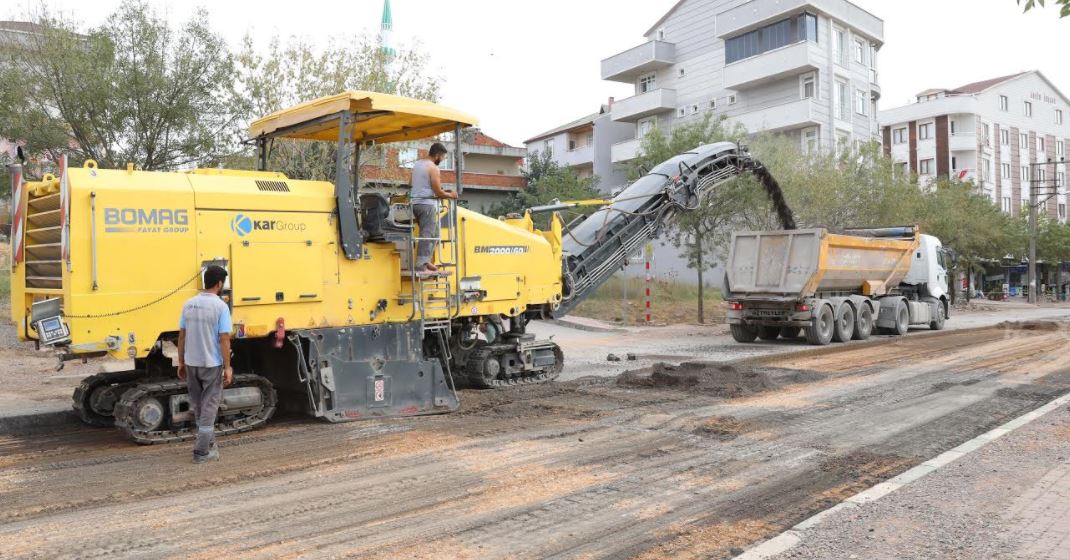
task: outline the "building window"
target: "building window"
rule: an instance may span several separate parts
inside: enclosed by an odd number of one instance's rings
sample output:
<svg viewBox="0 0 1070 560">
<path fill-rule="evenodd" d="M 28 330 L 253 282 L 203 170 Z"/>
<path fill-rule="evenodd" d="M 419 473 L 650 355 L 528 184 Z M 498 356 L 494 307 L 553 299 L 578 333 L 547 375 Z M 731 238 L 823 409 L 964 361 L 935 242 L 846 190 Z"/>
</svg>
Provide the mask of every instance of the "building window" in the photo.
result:
<svg viewBox="0 0 1070 560">
<path fill-rule="evenodd" d="M 1003 179 L 1011 179 L 1011 164 L 1007 163 L 1001 163 L 1001 175 Z"/>
<path fill-rule="evenodd" d="M 727 97 L 727 103 L 730 105 L 736 104 L 737 98 L 736 94 L 732 94 Z"/>
<path fill-rule="evenodd" d="M 1020 166 L 1020 181 L 1024 183 L 1029 181 L 1029 166 Z"/>
<path fill-rule="evenodd" d="M 866 46 L 865 42 L 857 38 L 854 42 L 854 54 L 855 62 L 859 64 L 865 65 L 865 58 Z"/>
<path fill-rule="evenodd" d="M 868 109 L 869 101 L 867 98 L 866 91 L 861 89 L 856 90 L 855 110 L 859 115 L 868 116 Z"/>
<path fill-rule="evenodd" d="M 918 126 L 918 136 L 919 140 L 926 140 L 932 138 L 932 131 L 933 123 L 925 123 Z"/>
<path fill-rule="evenodd" d="M 808 128 L 803 130 L 803 148 L 805 153 L 814 153 L 817 151 L 819 144 L 819 129 L 816 127 Z"/>
<path fill-rule="evenodd" d="M 833 46 L 834 52 L 833 57 L 836 62 L 843 66 L 847 66 L 847 44 L 846 31 L 842 29 L 833 27 Z"/>
<path fill-rule="evenodd" d="M 1011 213 L 1011 197 L 1002 197 L 1002 208 L 1003 212 L 1007 213 Z"/>
<path fill-rule="evenodd" d="M 1033 111 L 1032 103 L 1028 101 L 1024 101 L 1024 113 L 1026 117 L 1032 117 Z"/>
<path fill-rule="evenodd" d="M 958 169 L 957 161 L 957 157 L 953 156 L 951 158 L 951 167 L 953 171 L 957 171 Z"/>
<path fill-rule="evenodd" d="M 697 114 L 699 111 L 699 105 L 697 104 L 693 104 L 690 108 L 691 114 Z"/>
<path fill-rule="evenodd" d="M 1009 145 L 1009 135 L 1010 135 L 1009 131 L 1005 129 L 1000 129 L 1001 145 Z"/>
<path fill-rule="evenodd" d="M 781 20 L 758 29 L 725 40 L 725 49 L 726 65 L 735 62 L 795 43 L 805 41 L 818 42 L 816 15 L 804 13 L 797 16 Z"/>
<path fill-rule="evenodd" d="M 544 143 L 544 154 L 549 157 L 553 157 L 553 144 L 552 140 L 546 140 Z"/>
<path fill-rule="evenodd" d="M 659 28 L 657 31 L 657 40 L 661 41 L 665 40 L 665 32 L 664 28 Z"/>
<path fill-rule="evenodd" d="M 1037 136 L 1037 151 L 1040 152 L 1044 152 L 1045 150 L 1045 139 L 1042 137 Z"/>
<path fill-rule="evenodd" d="M 1044 183 L 1046 179 L 1046 171 L 1043 169 L 1037 169 L 1035 175 L 1036 182 L 1040 183 Z"/>
<path fill-rule="evenodd" d="M 1056 109 L 1055 112 L 1055 124 L 1059 125 L 1063 124 L 1063 111 L 1060 109 Z"/>
<path fill-rule="evenodd" d="M 1000 110 L 1005 111 L 1009 111 L 1009 100 L 1007 96 L 1001 95 L 999 97 L 999 104 Z"/>
<path fill-rule="evenodd" d="M 414 147 L 406 147 L 408 148 L 403 148 L 398 151 L 398 158 L 399 166 L 403 168 L 407 168 L 411 169 L 419 158 L 418 149 Z"/>
<path fill-rule="evenodd" d="M 987 159 L 982 159 L 982 177 L 987 181 L 992 181 L 991 165 L 991 161 Z"/>
<path fill-rule="evenodd" d="M 709 104 L 709 108 L 712 109 L 716 109 L 717 105 L 717 101 L 715 97 L 714 99 L 710 99 Z"/>
<path fill-rule="evenodd" d="M 1062 189 L 1064 187 L 1065 177 L 1065 172 L 1059 171 L 1056 175 L 1056 185 L 1058 189 Z"/>
<path fill-rule="evenodd" d="M 657 122 L 656 117 L 648 117 L 650 118 L 640 119 L 637 126 L 638 138 L 640 139 L 644 138 L 647 134 L 651 132 L 656 125 Z"/>
<path fill-rule="evenodd" d="M 1066 213 L 1066 204 L 1061 202 L 1058 206 L 1058 215 L 1059 219 L 1064 220 L 1065 220 L 1067 216 Z"/>
<path fill-rule="evenodd" d="M 990 125 L 986 123 L 982 123 L 982 133 L 984 145 L 989 147 L 991 146 L 990 133 Z"/>
<path fill-rule="evenodd" d="M 931 159 L 924 159 L 919 161 L 919 175 L 931 175 L 933 171 L 933 166 L 934 160 L 930 158 Z"/>
<path fill-rule="evenodd" d="M 681 68 L 678 69 L 678 76 L 682 78 L 685 77 L 685 69 L 681 67 Z"/>
<path fill-rule="evenodd" d="M 1056 155 L 1059 156 L 1063 156 L 1065 151 L 1065 146 L 1063 141 L 1056 141 L 1055 148 L 1056 146 Z"/>
<path fill-rule="evenodd" d="M 1019 145 L 1020 149 L 1025 150 L 1029 149 L 1029 138 L 1027 133 L 1020 133 L 1020 140 Z"/>
<path fill-rule="evenodd" d="M 893 144 L 902 144 L 907 142 L 908 136 L 907 132 L 907 128 L 899 128 L 893 129 L 892 134 L 893 140 Z"/>
<path fill-rule="evenodd" d="M 950 134 L 953 135 L 956 133 L 956 129 L 955 122 L 954 120 L 950 120 L 949 123 Z"/>
<path fill-rule="evenodd" d="M 802 75 L 800 79 L 801 85 L 801 98 L 805 99 L 817 97 L 816 77 L 815 73 L 808 73 Z"/>
<path fill-rule="evenodd" d="M 842 120 L 846 120 L 849 113 L 849 107 L 848 86 L 846 82 L 837 80 L 836 83 L 836 117 Z"/>
<path fill-rule="evenodd" d="M 678 107 L 678 115 L 679 117 L 683 117 L 686 116 L 686 110 L 684 107 L 680 107 L 679 109 Z"/>
<path fill-rule="evenodd" d="M 656 88 L 656 73 L 651 73 L 640 77 L 638 85 L 640 94 L 652 91 Z"/>
<path fill-rule="evenodd" d="M 846 150 L 850 145 L 850 136 L 848 132 L 838 130 L 836 133 L 836 139 L 837 143 L 836 146 L 837 150 Z"/>
</svg>

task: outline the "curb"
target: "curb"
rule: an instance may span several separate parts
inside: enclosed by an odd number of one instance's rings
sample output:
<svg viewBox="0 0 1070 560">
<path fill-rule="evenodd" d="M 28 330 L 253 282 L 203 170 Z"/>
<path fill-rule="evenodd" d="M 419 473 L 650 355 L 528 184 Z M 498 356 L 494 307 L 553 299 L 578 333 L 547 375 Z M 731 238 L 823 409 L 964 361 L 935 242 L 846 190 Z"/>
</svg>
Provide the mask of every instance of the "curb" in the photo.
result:
<svg viewBox="0 0 1070 560">
<path fill-rule="evenodd" d="M 76 424 L 80 422 L 74 410 L 55 411 L 4 417 L 0 417 L 0 435 L 10 435 L 33 430 L 37 428 L 58 426 L 68 424 Z"/>
<path fill-rule="evenodd" d="M 1040 418 L 1046 414 L 1070 402 L 1070 392 L 1001 425 L 914 467 L 897 476 L 873 486 L 828 509 L 822 511 L 806 519 L 787 530 L 733 557 L 737 560 L 764 560 L 792 549 L 804 540 L 807 530 L 819 525 L 834 513 L 843 510 L 856 508 L 876 501 L 887 495 L 948 465 L 960 458 L 978 450 L 999 438 Z"/>
<path fill-rule="evenodd" d="M 628 332 L 626 329 L 614 327 L 604 327 L 579 323 L 566 319 L 552 319 L 545 322 L 552 324 L 587 332 L 608 333 L 623 333 Z"/>
</svg>

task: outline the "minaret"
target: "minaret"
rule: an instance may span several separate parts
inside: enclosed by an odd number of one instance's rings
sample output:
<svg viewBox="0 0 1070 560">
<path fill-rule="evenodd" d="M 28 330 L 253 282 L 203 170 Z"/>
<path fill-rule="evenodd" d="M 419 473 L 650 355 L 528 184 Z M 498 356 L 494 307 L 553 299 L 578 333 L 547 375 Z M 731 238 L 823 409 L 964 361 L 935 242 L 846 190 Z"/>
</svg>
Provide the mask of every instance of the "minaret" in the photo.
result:
<svg viewBox="0 0 1070 560">
<path fill-rule="evenodd" d="M 387 58 L 388 63 L 395 57 L 396 53 L 392 39 L 392 31 L 393 27 L 390 0 L 384 0 L 381 25 L 381 30 L 382 52 Z"/>
</svg>

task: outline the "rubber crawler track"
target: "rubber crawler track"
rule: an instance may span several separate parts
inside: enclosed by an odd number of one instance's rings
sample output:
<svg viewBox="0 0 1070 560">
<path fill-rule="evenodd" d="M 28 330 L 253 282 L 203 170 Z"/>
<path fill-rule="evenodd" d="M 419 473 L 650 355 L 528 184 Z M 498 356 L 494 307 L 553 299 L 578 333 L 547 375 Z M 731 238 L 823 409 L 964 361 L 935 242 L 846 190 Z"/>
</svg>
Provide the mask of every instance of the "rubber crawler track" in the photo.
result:
<svg viewBox="0 0 1070 560">
<path fill-rule="evenodd" d="M 144 374 L 138 371 L 124 371 L 122 372 L 109 372 L 99 373 L 85 378 L 75 390 L 72 397 L 73 401 L 73 407 L 83 422 L 89 425 L 101 427 L 109 427 L 114 425 L 114 417 L 102 414 L 92 408 L 91 400 L 94 392 L 99 388 L 106 385 L 115 385 L 131 383 Z"/>
<path fill-rule="evenodd" d="M 186 441 L 193 439 L 196 435 L 192 429 L 186 428 L 175 430 L 142 430 L 135 427 L 132 418 L 137 402 L 146 397 L 164 398 L 187 392 L 186 382 L 176 380 L 142 383 L 125 392 L 115 408 L 115 425 L 134 442 L 145 445 Z M 264 400 L 264 405 L 255 416 L 242 416 L 217 422 L 215 427 L 217 435 L 227 435 L 249 431 L 265 424 L 273 415 L 276 409 L 277 397 L 275 389 L 267 379 L 253 374 L 240 374 L 234 376 L 233 384 L 228 388 L 249 387 L 260 387 Z"/>
<path fill-rule="evenodd" d="M 555 365 L 550 369 L 541 371 L 520 377 L 487 379 L 483 372 L 486 359 L 493 354 L 515 351 L 515 346 L 511 344 L 487 344 L 479 347 L 471 353 L 466 361 L 466 378 L 473 387 L 486 389 L 543 383 L 556 379 L 560 374 L 563 368 L 563 353 L 560 347 L 555 344 L 553 348 L 555 357 Z"/>
</svg>

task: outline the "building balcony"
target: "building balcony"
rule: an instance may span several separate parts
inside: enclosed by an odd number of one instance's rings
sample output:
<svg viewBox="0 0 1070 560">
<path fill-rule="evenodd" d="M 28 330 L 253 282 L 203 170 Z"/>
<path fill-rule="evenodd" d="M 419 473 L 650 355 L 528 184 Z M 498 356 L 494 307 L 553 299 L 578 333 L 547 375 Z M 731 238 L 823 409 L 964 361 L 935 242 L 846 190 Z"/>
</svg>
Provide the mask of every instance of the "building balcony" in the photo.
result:
<svg viewBox="0 0 1070 560">
<path fill-rule="evenodd" d="M 631 83 L 641 74 L 671 65 L 675 62 L 675 44 L 663 41 L 652 40 L 632 48 L 601 61 L 601 76 L 603 80 Z"/>
<path fill-rule="evenodd" d="M 964 151 L 975 152 L 978 148 L 977 136 L 976 133 L 968 132 L 956 132 L 958 133 L 951 134 L 949 140 L 949 147 L 950 151 Z"/>
<path fill-rule="evenodd" d="M 559 163 L 566 166 L 579 166 L 592 164 L 594 160 L 594 150 L 593 146 L 581 146 L 572 150 L 568 150 L 558 158 Z"/>
<path fill-rule="evenodd" d="M 674 110 L 676 105 L 676 90 L 661 88 L 625 99 L 614 103 L 611 115 L 612 121 L 634 122 L 644 117 L 667 111 Z"/>
<path fill-rule="evenodd" d="M 870 68 L 869 73 L 870 92 L 873 100 L 879 100 L 881 96 L 882 92 L 881 88 L 878 82 L 878 74 L 876 69 Z"/>
<path fill-rule="evenodd" d="M 769 51 L 726 65 L 724 71 L 724 80 L 725 88 L 735 90 L 744 89 L 816 69 L 821 56 L 821 47 L 812 41 L 802 41 L 797 43 Z"/>
<path fill-rule="evenodd" d="M 611 145 L 611 163 L 619 163 L 629 161 L 635 159 L 639 154 L 641 146 L 641 139 L 630 139 Z"/>
<path fill-rule="evenodd" d="M 820 122 L 815 103 L 812 99 L 802 99 L 791 102 L 759 110 L 752 111 L 729 119 L 730 123 L 739 123 L 750 133 L 762 131 L 776 132 L 819 124 Z"/>
<path fill-rule="evenodd" d="M 915 103 L 891 109 L 880 111 L 878 119 L 882 126 L 894 126 L 936 116 L 958 114 L 977 114 L 979 109 L 977 98 L 971 95 L 951 95 L 933 100 Z"/>
<path fill-rule="evenodd" d="M 854 29 L 879 42 L 883 42 L 883 21 L 847 0 L 751 0 L 717 13 L 717 36 L 721 38 L 735 36 L 790 15 L 806 11 L 825 14 L 836 20 L 850 22 Z"/>
</svg>

